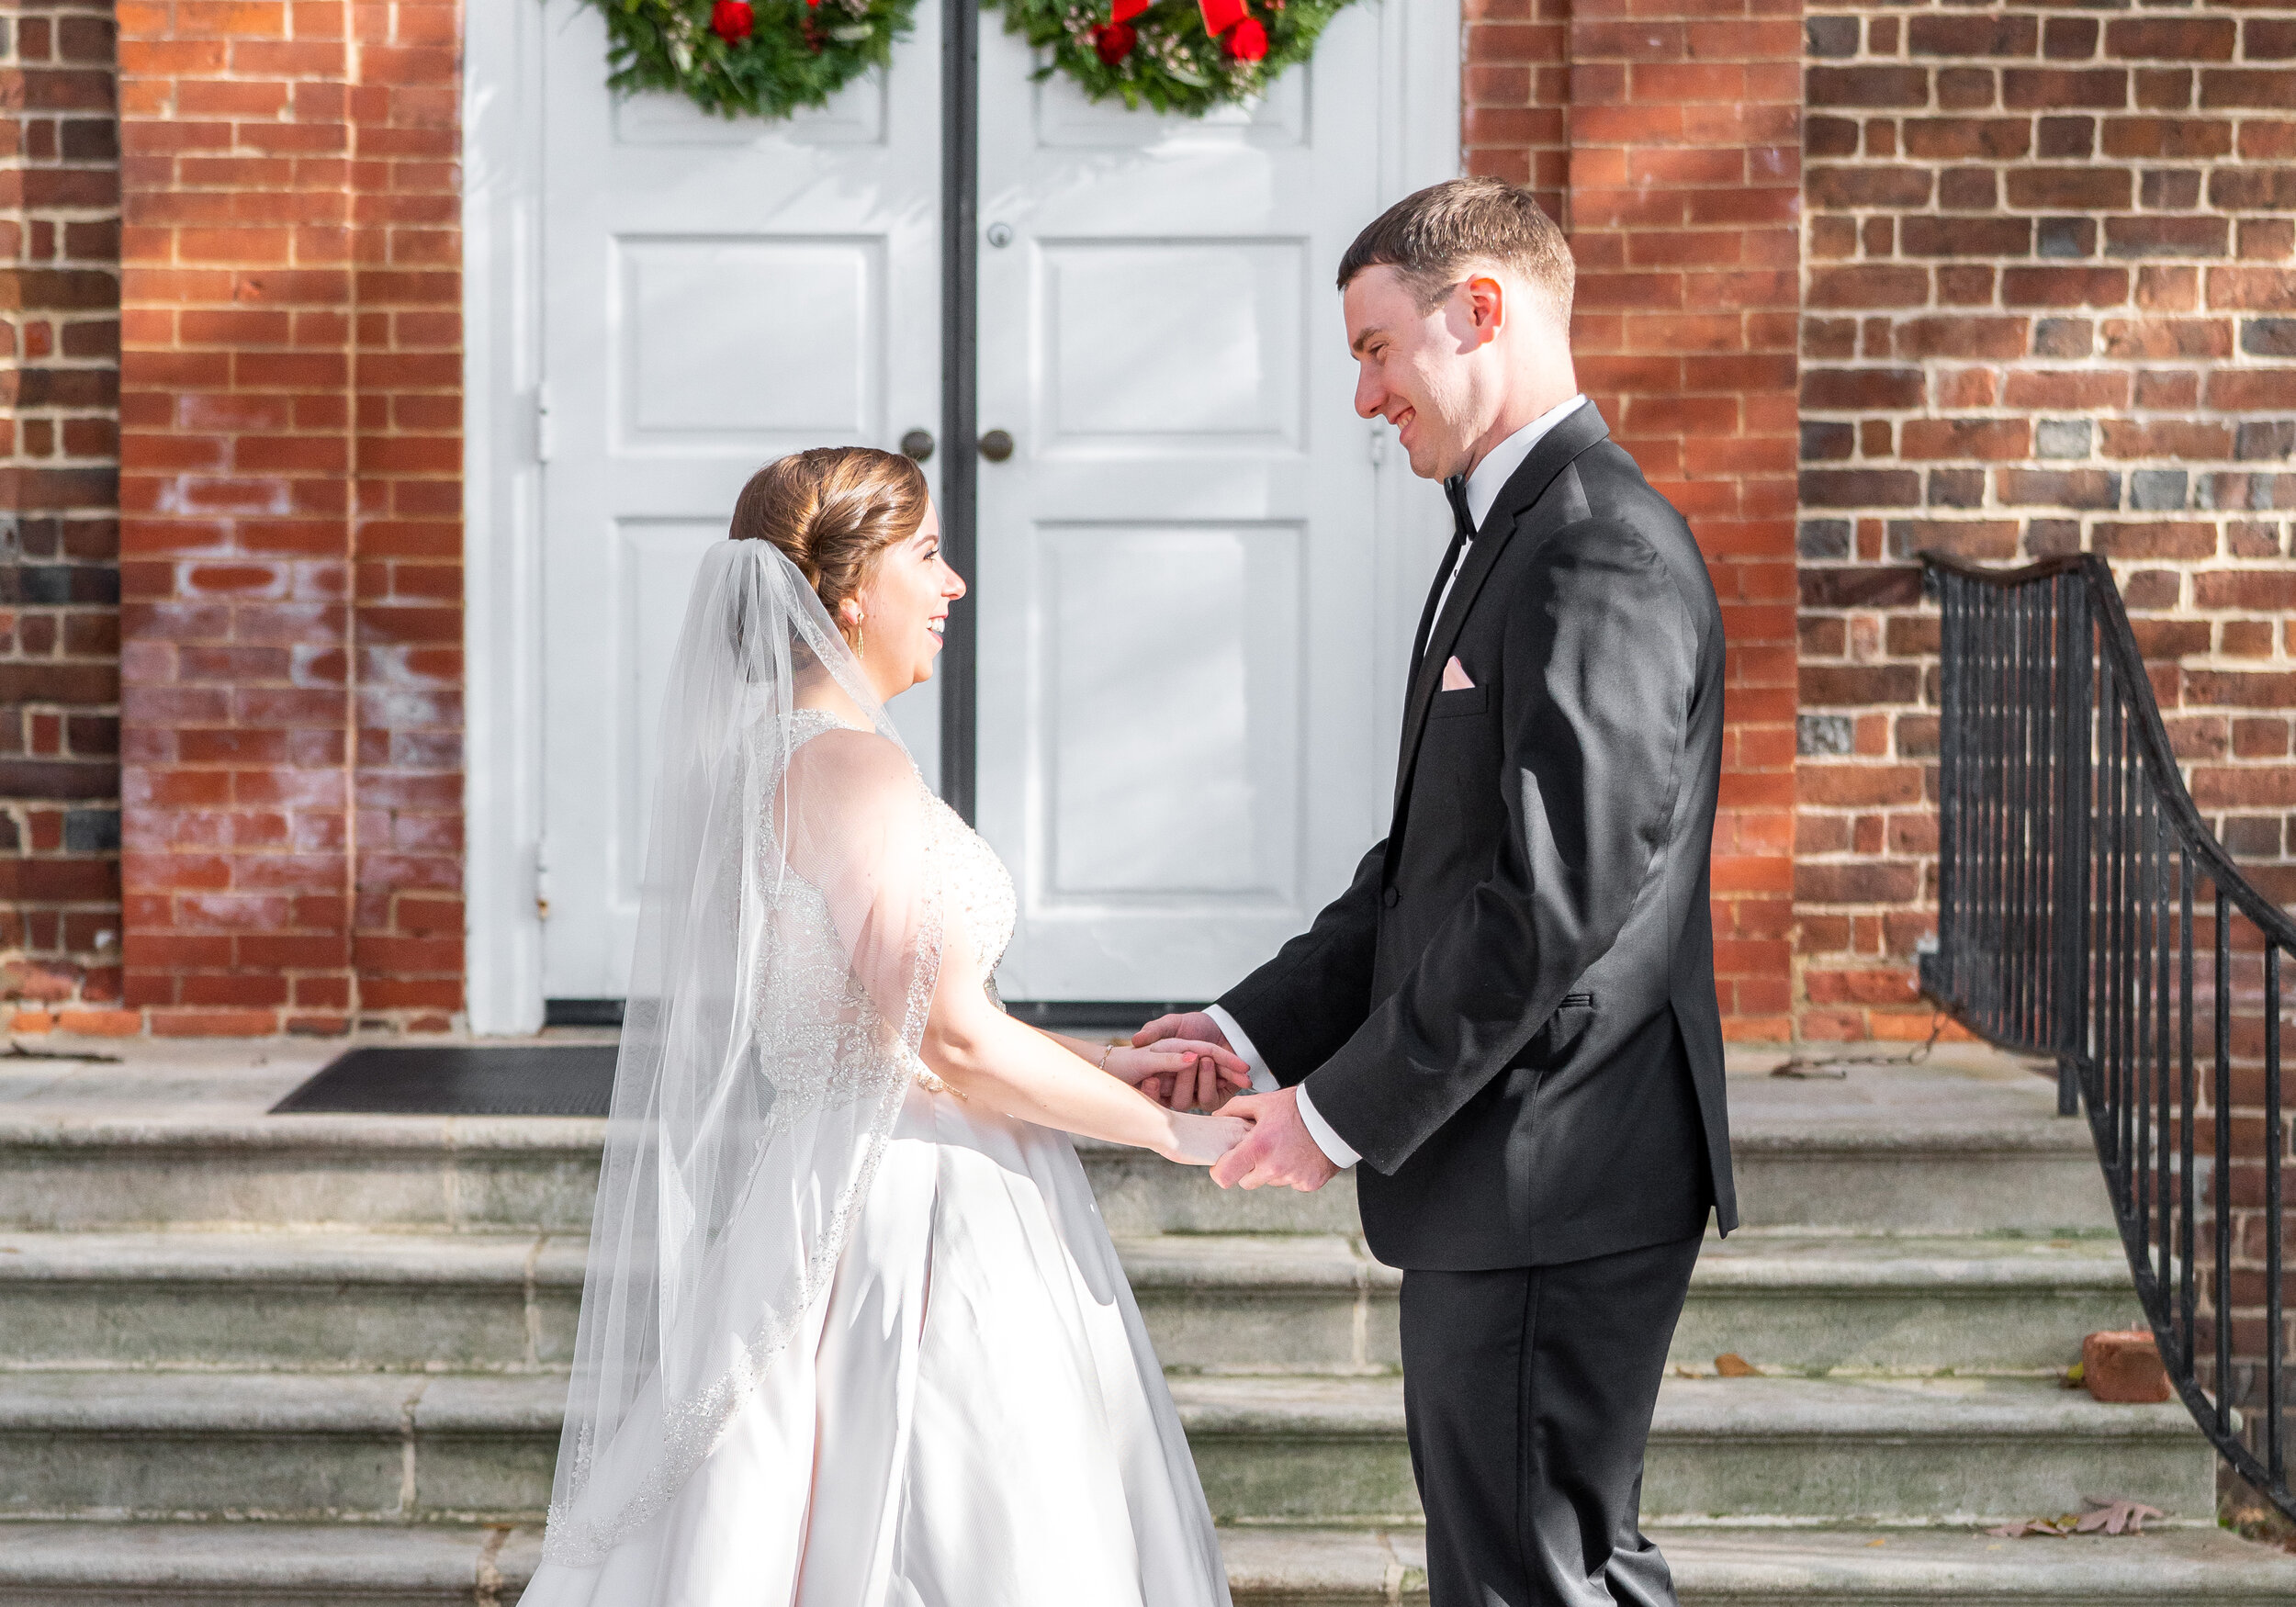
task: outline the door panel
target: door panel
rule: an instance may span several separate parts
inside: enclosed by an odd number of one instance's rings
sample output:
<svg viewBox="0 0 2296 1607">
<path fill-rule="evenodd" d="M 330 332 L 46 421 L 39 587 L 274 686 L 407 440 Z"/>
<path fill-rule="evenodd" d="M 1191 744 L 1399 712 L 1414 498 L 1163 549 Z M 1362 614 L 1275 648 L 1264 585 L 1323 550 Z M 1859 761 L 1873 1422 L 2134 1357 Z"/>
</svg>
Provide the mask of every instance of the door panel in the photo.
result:
<svg viewBox="0 0 2296 1607">
<path fill-rule="evenodd" d="M 981 249 L 980 422 L 1015 433 L 1016 455 L 980 470 L 979 825 L 1020 882 L 1021 922 L 999 978 L 1009 998 L 1209 998 L 1266 958 L 1335 891 L 1379 828 L 1388 766 L 1374 732 L 1375 482 L 1330 276 L 1345 244 L 1377 209 L 1380 166 L 1377 115 L 1318 119 L 1317 107 L 1379 107 L 1379 8 L 1365 5 L 1335 18 L 1311 65 L 1285 73 L 1260 106 L 1196 120 L 1091 106 L 1057 76 L 1019 94 L 983 97 L 981 221 L 1011 230 L 1009 244 Z M 1024 83 L 1033 64 L 1020 41 L 985 33 L 983 81 Z"/>
<path fill-rule="evenodd" d="M 544 597 L 545 995 L 615 997 L 625 993 L 654 770 L 651 743 L 667 667 L 701 549 L 720 537 L 740 486 L 760 464 L 789 451 L 835 443 L 894 447 L 904 431 L 939 421 L 940 112 L 936 8 L 925 7 L 889 71 L 855 83 L 825 107 L 780 125 L 712 118 L 680 97 L 652 94 L 618 102 L 606 92 L 603 24 L 589 6 L 551 6 L 545 19 L 542 350 L 548 404 L 541 546 Z M 938 695 L 929 685 L 898 701 L 894 713 L 930 775 L 936 764 Z"/>
<path fill-rule="evenodd" d="M 1285 714 L 1298 704 L 1300 535 L 1297 525 L 1046 526 L 1039 530 L 1044 640 L 1032 655 L 1044 735 L 1033 748 L 1033 789 L 1046 803 L 1045 862 L 1035 870 L 1048 909 L 1145 906 L 1188 895 L 1285 913 L 1298 905 L 1298 730 Z M 1181 750 L 1192 755 L 1187 766 L 1152 770 L 1138 762 L 1141 753 Z M 1165 666 L 1153 679 L 1135 673 L 1143 661 Z M 1109 597 L 1126 600 L 1113 613 L 1099 606 Z"/>
</svg>

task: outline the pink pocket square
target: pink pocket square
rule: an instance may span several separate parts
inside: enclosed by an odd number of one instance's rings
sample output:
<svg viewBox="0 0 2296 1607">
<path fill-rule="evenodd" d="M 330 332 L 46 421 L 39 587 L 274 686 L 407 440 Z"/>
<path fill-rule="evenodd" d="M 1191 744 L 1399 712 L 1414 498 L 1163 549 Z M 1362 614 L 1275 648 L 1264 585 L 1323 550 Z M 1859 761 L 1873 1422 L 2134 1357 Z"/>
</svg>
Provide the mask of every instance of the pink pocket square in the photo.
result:
<svg viewBox="0 0 2296 1607">
<path fill-rule="evenodd" d="M 1458 657 L 1454 655 L 1446 664 L 1441 681 L 1441 691 L 1471 690 L 1475 684 L 1469 676 Z"/>
</svg>

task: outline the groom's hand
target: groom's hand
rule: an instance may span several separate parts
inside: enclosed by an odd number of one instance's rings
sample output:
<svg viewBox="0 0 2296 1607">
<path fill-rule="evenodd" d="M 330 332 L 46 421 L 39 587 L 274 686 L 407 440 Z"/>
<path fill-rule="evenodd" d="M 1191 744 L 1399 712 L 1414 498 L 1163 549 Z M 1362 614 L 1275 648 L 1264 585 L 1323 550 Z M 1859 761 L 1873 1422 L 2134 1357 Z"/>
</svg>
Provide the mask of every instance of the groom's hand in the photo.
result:
<svg viewBox="0 0 2296 1607">
<path fill-rule="evenodd" d="M 1299 1112 L 1296 1088 L 1285 1088 L 1272 1094 L 1239 1096 L 1228 1101 L 1221 1114 L 1246 1118 L 1254 1124 L 1249 1134 L 1212 1166 L 1211 1178 L 1223 1188 L 1287 1186 L 1304 1193 L 1322 1188 L 1339 1170 L 1310 1134 Z"/>
</svg>

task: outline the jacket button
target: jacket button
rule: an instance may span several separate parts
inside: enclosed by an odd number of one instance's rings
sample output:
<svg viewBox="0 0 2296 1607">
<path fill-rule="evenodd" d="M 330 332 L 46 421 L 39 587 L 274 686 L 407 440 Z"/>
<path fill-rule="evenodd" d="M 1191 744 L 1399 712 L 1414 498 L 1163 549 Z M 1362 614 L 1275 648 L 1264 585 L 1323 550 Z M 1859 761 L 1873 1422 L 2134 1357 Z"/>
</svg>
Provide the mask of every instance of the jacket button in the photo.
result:
<svg viewBox="0 0 2296 1607">
<path fill-rule="evenodd" d="M 1383 895 L 1383 903 L 1386 907 L 1390 908 L 1396 907 L 1400 902 L 1400 891 L 1391 885 L 1385 889 Z"/>
</svg>

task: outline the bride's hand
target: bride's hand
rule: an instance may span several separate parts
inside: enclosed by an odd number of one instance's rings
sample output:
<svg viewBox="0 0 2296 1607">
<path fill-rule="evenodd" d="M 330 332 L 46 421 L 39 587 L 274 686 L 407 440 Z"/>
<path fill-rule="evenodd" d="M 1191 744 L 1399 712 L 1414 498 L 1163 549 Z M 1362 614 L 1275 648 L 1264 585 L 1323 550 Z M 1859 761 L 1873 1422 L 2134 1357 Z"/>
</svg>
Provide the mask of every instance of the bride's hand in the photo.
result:
<svg viewBox="0 0 2296 1607">
<path fill-rule="evenodd" d="M 1185 1165 L 1212 1165 L 1251 1132 L 1251 1123 L 1239 1118 L 1174 1113 L 1170 1117 L 1170 1137 L 1160 1152 L 1167 1159 Z"/>
<path fill-rule="evenodd" d="M 1215 1110 L 1232 1096 L 1249 1089 L 1252 1075 L 1245 1062 L 1223 1044 L 1172 1037 L 1143 1047 L 1120 1046 L 1109 1052 L 1105 1070 L 1160 1103 L 1183 1110 L 1195 1107 Z"/>
</svg>

